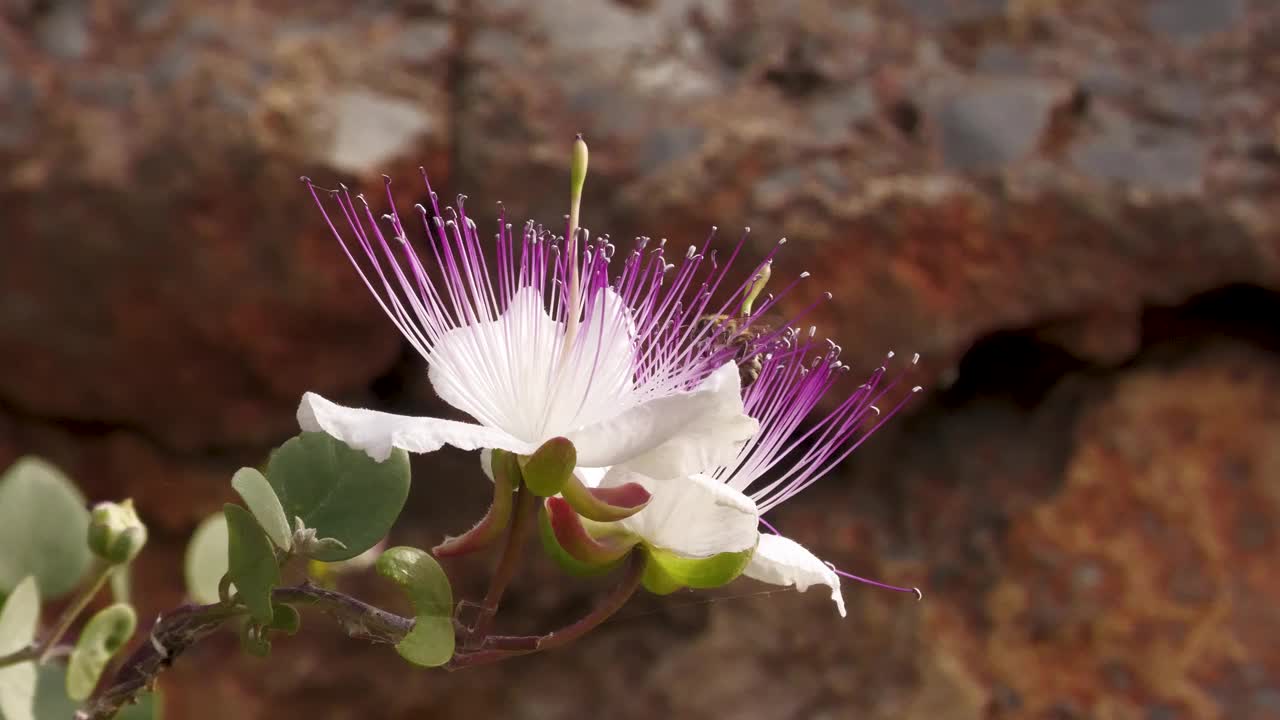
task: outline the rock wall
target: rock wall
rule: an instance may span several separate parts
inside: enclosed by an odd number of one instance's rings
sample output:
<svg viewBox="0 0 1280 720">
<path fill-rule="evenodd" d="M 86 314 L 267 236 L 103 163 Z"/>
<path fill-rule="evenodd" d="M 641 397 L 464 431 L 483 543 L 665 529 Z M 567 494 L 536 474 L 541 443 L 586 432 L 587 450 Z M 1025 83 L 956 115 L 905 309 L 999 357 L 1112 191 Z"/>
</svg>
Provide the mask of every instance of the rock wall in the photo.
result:
<svg viewBox="0 0 1280 720">
<path fill-rule="evenodd" d="M 191 0 L 4 0 L 0 9 L 0 463 L 36 451 L 66 467 L 95 499 L 134 494 L 157 536 L 139 569 L 145 616 L 179 600 L 178 557 L 187 532 L 229 495 L 228 476 L 294 431 L 293 407 L 306 388 L 390 409 L 441 412 L 418 363 L 380 313 L 321 224 L 297 176 L 379 189 L 386 172 L 399 202 L 419 199 L 416 167 L 424 164 L 443 193 L 468 192 L 473 210 L 503 199 L 511 215 L 555 222 L 564 211 L 568 139 L 582 130 L 593 146 L 584 222 L 595 230 L 698 243 L 715 224 L 727 242 L 750 225 L 749 253 L 790 237 L 774 277 L 810 270 L 790 309 L 833 291 L 814 319 L 869 370 L 889 348 L 924 354 L 915 379 L 929 389 L 836 475 L 777 512 L 777 523 L 848 570 L 925 587 L 925 602 L 850 586 L 851 617 L 841 622 L 819 594 L 767 593 L 745 581 L 716 595 L 637 599 L 620 618 L 572 650 L 448 676 L 411 671 L 385 649 L 358 647 L 318 629 L 275 649 L 290 661 L 265 674 L 227 639 L 180 663 L 165 681 L 171 717 L 581 717 L 601 711 L 616 718 L 1280 718 L 1280 586 L 1269 571 L 1280 513 L 1280 335 L 1280 201 L 1280 10 L 1267 0 L 1089 0 L 507 1 L 333 0 L 220 3 Z M 470 458 L 445 452 L 416 462 L 414 495 L 396 541 L 426 545 L 472 521 L 485 496 Z M 520 581 L 509 605 L 517 626 L 550 627 L 582 610 L 592 593 L 543 567 Z M 459 588 L 475 590 L 485 568 L 463 563 Z"/>
</svg>

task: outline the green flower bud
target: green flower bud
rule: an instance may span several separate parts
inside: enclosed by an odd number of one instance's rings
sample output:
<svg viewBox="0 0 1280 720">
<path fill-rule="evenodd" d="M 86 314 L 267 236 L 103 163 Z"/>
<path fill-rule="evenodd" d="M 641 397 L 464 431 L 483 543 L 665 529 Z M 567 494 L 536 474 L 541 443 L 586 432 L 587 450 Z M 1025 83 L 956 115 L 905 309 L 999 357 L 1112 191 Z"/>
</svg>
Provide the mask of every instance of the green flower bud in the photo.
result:
<svg viewBox="0 0 1280 720">
<path fill-rule="evenodd" d="M 547 441 L 522 463 L 522 473 L 525 484 L 538 497 L 549 497 L 558 494 L 572 476 L 576 465 L 576 448 L 567 438 L 557 437 Z"/>
<path fill-rule="evenodd" d="M 148 536 L 147 530 L 137 514 L 131 499 L 127 499 L 120 503 L 106 502 L 97 504 L 91 511 L 87 539 L 89 548 L 95 555 L 109 563 L 116 565 L 127 563 L 134 559 L 146 544 Z"/>
</svg>

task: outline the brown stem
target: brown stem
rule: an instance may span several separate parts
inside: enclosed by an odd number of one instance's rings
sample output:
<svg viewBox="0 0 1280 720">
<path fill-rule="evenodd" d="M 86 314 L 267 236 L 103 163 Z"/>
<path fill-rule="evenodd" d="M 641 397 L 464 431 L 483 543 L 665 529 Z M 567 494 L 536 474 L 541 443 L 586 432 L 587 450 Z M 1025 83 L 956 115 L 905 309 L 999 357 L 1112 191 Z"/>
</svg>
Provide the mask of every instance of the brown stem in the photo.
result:
<svg viewBox="0 0 1280 720">
<path fill-rule="evenodd" d="M 622 580 L 602 601 L 593 611 L 579 620 L 559 630 L 539 636 L 490 636 L 485 638 L 479 651 L 457 653 L 446 667 L 452 669 L 491 663 L 517 656 L 560 647 L 580 638 L 603 623 L 620 610 L 641 585 L 645 563 L 645 558 L 642 552 L 633 551 L 628 560 Z"/>
<path fill-rule="evenodd" d="M 247 613 L 244 608 L 222 603 L 210 605 L 185 605 L 158 619 L 150 632 L 150 638 L 131 654 L 115 674 L 110 685 L 104 688 L 89 705 L 76 714 L 76 720 L 109 720 L 123 707 L 136 701 L 138 695 L 153 685 L 156 679 L 181 654 L 216 631 L 224 622 Z M 286 604 L 303 604 L 318 607 L 334 618 L 350 637 L 380 643 L 396 643 L 408 633 L 415 621 L 382 610 L 345 595 L 306 584 L 299 586 L 275 589 L 272 600 Z"/>
<path fill-rule="evenodd" d="M 467 639 L 467 646 L 474 646 L 477 640 L 482 640 L 488 636 L 489 629 L 497 612 L 506 589 L 518 569 L 525 544 L 525 527 L 531 523 L 537 511 L 538 498 L 522 483 L 516 490 L 515 508 L 509 525 L 505 543 L 479 611 L 479 615 L 474 626 Z"/>
<path fill-rule="evenodd" d="M 38 659 L 42 653 L 42 649 L 38 646 L 32 645 L 20 649 L 12 653 L 0 657 L 0 668 L 4 668 L 13 665 Z"/>
</svg>

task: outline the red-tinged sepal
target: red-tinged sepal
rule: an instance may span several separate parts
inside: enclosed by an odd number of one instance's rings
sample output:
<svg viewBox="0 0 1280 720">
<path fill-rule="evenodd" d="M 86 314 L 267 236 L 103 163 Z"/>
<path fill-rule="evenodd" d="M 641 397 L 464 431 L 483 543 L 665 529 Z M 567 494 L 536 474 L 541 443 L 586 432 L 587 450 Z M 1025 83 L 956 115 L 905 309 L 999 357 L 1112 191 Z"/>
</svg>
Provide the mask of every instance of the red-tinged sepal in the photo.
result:
<svg viewBox="0 0 1280 720">
<path fill-rule="evenodd" d="M 459 536 L 449 538 L 432 549 L 432 554 L 437 557 L 455 557 L 481 550 L 500 538 L 510 522 L 513 508 L 513 493 L 521 477 L 516 455 L 502 450 L 493 450 L 491 460 L 494 488 L 493 503 L 484 517 L 471 529 Z"/>
<path fill-rule="evenodd" d="M 630 517 L 644 508 L 651 498 L 649 491 L 639 484 L 634 482 L 603 488 L 588 488 L 575 476 L 568 479 L 561 489 L 562 498 L 581 516 L 599 522 L 613 522 Z"/>
<path fill-rule="evenodd" d="M 544 502 L 543 512 L 544 522 L 551 537 L 544 537 L 544 541 L 553 541 L 552 556 L 557 555 L 556 550 L 561 551 L 574 561 L 574 570 L 585 571 L 608 568 L 624 557 L 639 541 L 638 537 L 615 525 L 604 525 L 583 519 L 563 498 L 549 498 Z"/>
</svg>

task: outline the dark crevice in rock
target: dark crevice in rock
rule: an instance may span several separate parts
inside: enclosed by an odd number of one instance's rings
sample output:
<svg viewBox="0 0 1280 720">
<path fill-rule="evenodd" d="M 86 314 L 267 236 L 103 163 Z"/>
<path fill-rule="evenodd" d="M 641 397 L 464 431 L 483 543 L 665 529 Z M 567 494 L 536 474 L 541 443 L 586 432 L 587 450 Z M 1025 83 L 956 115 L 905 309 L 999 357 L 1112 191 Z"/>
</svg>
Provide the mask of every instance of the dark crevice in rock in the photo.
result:
<svg viewBox="0 0 1280 720">
<path fill-rule="evenodd" d="M 1254 285 L 1236 284 L 1205 292 L 1176 307 L 1156 307 L 1147 309 L 1142 315 L 1142 346 L 1141 361 L 1170 362 L 1180 359 L 1215 341 L 1232 340 L 1249 344 L 1271 353 L 1280 354 L 1280 334 L 1277 330 L 1277 320 L 1280 316 L 1280 293 Z"/>
<path fill-rule="evenodd" d="M 783 58 L 765 71 L 764 78 L 766 82 L 776 87 L 788 97 L 805 98 L 828 84 L 828 79 L 819 67 L 816 57 L 817 49 L 802 38 L 787 45 Z"/>
<path fill-rule="evenodd" d="M 902 99 L 893 103 L 886 109 L 890 122 L 907 137 L 912 138 L 918 137 L 922 121 L 922 114 L 920 108 L 910 100 Z"/>
<path fill-rule="evenodd" d="M 1232 285 L 1194 296 L 1176 307 L 1150 307 L 1141 314 L 1141 345 L 1128 361 L 1118 365 L 1095 365 L 1042 338 L 1039 328 L 1001 330 L 978 340 L 960 361 L 958 377 L 950 387 L 927 394 L 856 453 L 839 475 L 858 478 L 852 501 L 859 514 L 881 518 L 874 524 L 889 531 L 891 539 L 875 551 L 881 557 L 922 556 L 930 575 L 919 579 L 935 593 L 970 595 L 967 607 L 982 608 L 978 598 L 1001 578 L 1008 545 L 1005 537 L 1013 520 L 1060 490 L 1075 449 L 1080 414 L 1109 395 L 1117 379 L 1138 369 L 1180 365 L 1215 346 L 1244 344 L 1280 355 L 1280 333 L 1276 333 L 1274 318 L 1280 315 L 1280 293 L 1249 285 Z M 980 628 L 988 620 L 979 613 L 970 619 Z M 836 484 L 828 484 L 827 493 L 845 493 Z"/>
</svg>

